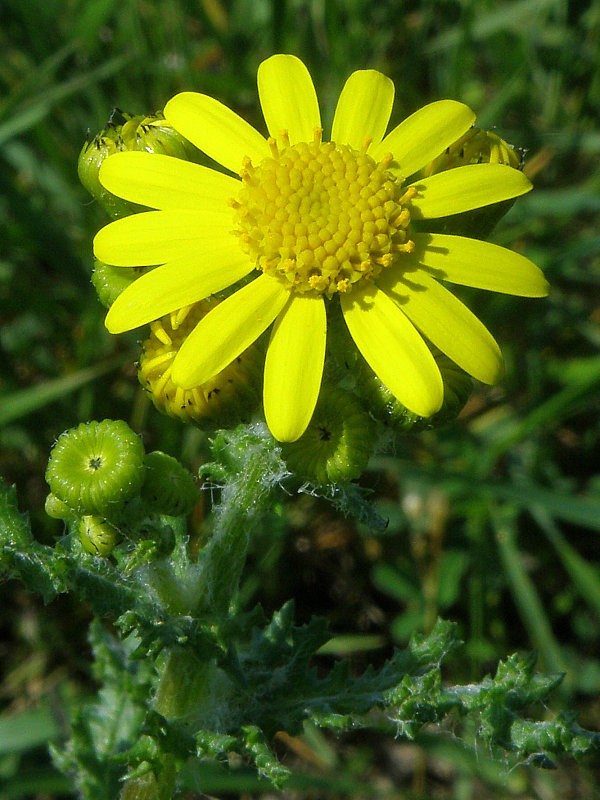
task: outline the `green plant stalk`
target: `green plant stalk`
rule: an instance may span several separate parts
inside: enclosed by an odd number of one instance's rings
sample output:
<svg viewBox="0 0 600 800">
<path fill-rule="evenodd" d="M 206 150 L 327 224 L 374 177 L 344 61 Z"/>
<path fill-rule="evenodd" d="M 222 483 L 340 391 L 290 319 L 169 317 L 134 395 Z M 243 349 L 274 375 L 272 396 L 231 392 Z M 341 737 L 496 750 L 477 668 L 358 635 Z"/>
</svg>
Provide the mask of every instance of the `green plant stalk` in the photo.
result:
<svg viewBox="0 0 600 800">
<path fill-rule="evenodd" d="M 231 619 L 240 579 L 245 564 L 249 539 L 268 507 L 274 488 L 282 477 L 282 467 L 278 448 L 274 447 L 270 436 L 265 439 L 262 430 L 246 430 L 225 434 L 222 442 L 231 450 L 218 452 L 220 440 L 217 436 L 216 454 L 224 463 L 213 464 L 222 485 L 221 502 L 213 509 L 211 537 L 201 552 L 197 563 L 188 563 L 181 570 L 149 567 L 150 581 L 173 610 L 207 621 L 220 640 L 225 638 L 218 630 Z M 164 660 L 159 668 L 160 675 L 152 706 L 165 720 L 219 728 L 220 712 L 226 713 L 229 682 L 215 662 L 213 653 L 202 655 L 183 646 L 175 646 L 164 652 Z M 162 800 L 171 797 L 176 773 L 161 762 L 158 773 L 131 777 L 127 794 L 120 800 Z M 180 534 L 177 539 L 185 546 Z"/>
<path fill-rule="evenodd" d="M 263 514 L 267 509 L 272 490 L 282 477 L 277 467 L 279 455 L 263 447 L 263 441 L 248 442 L 244 450 L 244 457 L 235 464 L 233 472 L 223 489 L 221 503 L 214 513 L 214 525 L 211 538 L 203 553 L 202 582 L 206 592 L 202 602 L 206 610 L 219 618 L 226 616 L 238 589 L 240 579 L 245 563 L 250 535 L 259 523 Z M 272 460 L 275 455 L 277 463 Z"/>
<path fill-rule="evenodd" d="M 179 718 L 188 714 L 201 703 L 201 698 L 210 688 L 210 674 L 212 666 L 210 661 L 202 662 L 192 653 L 182 647 L 175 647 L 169 652 L 159 683 L 153 705 L 156 711 L 169 720 Z"/>
<path fill-rule="evenodd" d="M 174 757 L 167 756 L 162 759 L 160 767 L 141 776 L 126 780 L 120 793 L 119 800 L 172 800 L 176 789 L 176 782 L 177 770 Z"/>
</svg>

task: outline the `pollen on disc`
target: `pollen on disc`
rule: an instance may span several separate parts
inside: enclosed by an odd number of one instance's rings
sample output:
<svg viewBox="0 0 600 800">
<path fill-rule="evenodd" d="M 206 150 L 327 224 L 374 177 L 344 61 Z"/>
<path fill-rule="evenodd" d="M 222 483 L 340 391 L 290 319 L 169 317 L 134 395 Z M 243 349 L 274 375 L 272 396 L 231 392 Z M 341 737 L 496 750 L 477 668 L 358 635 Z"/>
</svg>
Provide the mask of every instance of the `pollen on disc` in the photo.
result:
<svg viewBox="0 0 600 800">
<path fill-rule="evenodd" d="M 365 152 L 331 142 L 322 142 L 316 134 L 315 141 L 279 148 L 274 140 L 270 140 L 272 155 L 255 167 L 247 160 L 241 173 L 242 189 L 232 203 L 236 213 L 236 233 L 242 246 L 261 271 L 279 279 L 289 288 L 302 293 L 313 291 L 330 296 L 338 292 L 347 293 L 358 284 L 376 277 L 381 270 L 393 264 L 402 253 L 412 252 L 414 244 L 410 237 L 410 191 L 403 192 L 398 182 L 388 170 L 391 155 L 378 163 Z"/>
</svg>

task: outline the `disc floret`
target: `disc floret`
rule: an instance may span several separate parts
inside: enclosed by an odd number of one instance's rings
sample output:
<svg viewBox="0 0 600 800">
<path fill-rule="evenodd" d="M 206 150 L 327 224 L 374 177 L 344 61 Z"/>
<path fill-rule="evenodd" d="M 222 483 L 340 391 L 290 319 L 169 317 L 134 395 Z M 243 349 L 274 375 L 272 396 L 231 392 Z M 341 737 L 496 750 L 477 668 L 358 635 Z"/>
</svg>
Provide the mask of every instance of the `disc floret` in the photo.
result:
<svg viewBox="0 0 600 800">
<path fill-rule="evenodd" d="M 389 153 L 379 163 L 367 154 L 368 138 L 360 152 L 349 146 L 321 141 L 321 131 L 317 128 L 313 143 L 303 142 L 290 146 L 285 131 L 281 136 L 283 147 L 279 147 L 274 138 L 269 140 L 272 155 L 255 167 L 247 158 L 240 174 L 243 186 L 237 198 L 232 201 L 237 220 L 236 232 L 243 248 L 263 272 L 279 279 L 289 288 L 301 293 L 313 291 L 330 297 L 337 292 L 347 293 L 358 283 L 375 278 L 383 268 L 391 266 L 400 254 L 413 252 L 414 243 L 410 237 L 410 202 L 415 190 L 403 191 L 399 182 L 387 168 L 393 159 Z"/>
</svg>

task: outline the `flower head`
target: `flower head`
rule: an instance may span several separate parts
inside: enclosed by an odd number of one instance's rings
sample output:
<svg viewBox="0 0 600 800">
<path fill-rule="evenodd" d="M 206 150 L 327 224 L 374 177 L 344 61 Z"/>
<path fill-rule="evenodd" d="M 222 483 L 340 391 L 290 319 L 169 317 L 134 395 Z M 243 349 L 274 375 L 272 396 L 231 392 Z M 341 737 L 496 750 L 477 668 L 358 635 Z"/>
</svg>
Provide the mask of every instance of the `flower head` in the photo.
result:
<svg viewBox="0 0 600 800">
<path fill-rule="evenodd" d="M 162 265 L 137 279 L 114 301 L 105 322 L 113 334 L 135 328 L 225 289 L 253 275 L 198 322 L 179 350 L 172 366 L 172 380 L 185 390 L 203 383 L 227 366 L 268 328 L 272 327 L 265 360 L 263 397 L 266 420 L 276 439 L 294 442 L 306 430 L 316 405 L 323 373 L 328 312 L 337 303 L 353 340 L 375 374 L 408 409 L 423 417 L 436 413 L 443 403 L 443 381 L 425 338 L 475 378 L 493 384 L 502 376 L 502 355 L 490 333 L 440 281 L 532 297 L 546 295 L 548 286 L 539 269 L 525 258 L 498 246 L 459 236 L 423 232 L 423 220 L 460 213 L 519 196 L 532 187 L 522 172 L 500 163 L 468 164 L 427 177 L 414 177 L 470 130 L 475 114 L 464 104 L 445 99 L 425 106 L 386 134 L 395 91 L 389 78 L 374 70 L 357 71 L 348 78 L 337 103 L 330 141 L 323 141 L 320 113 L 314 86 L 306 67 L 293 55 L 276 55 L 263 62 L 258 69 L 258 91 L 269 135 L 268 139 L 212 97 L 187 91 L 167 102 L 164 115 L 173 128 L 237 177 L 162 154 L 123 152 L 109 157 L 101 166 L 99 180 L 109 192 L 152 209 L 111 223 L 95 236 L 95 255 L 105 263 L 126 267 Z"/>
<path fill-rule="evenodd" d="M 199 321 L 218 301 L 200 301 L 192 306 L 182 308 L 152 323 L 149 337 L 143 342 L 138 371 L 138 379 L 147 390 L 156 408 L 185 422 L 193 422 L 202 427 L 204 423 L 221 424 L 234 423 L 247 417 L 257 404 L 257 391 L 260 350 L 255 344 L 237 356 L 231 364 L 202 384 L 184 389 L 172 381 L 172 366 L 180 348 Z"/>
</svg>

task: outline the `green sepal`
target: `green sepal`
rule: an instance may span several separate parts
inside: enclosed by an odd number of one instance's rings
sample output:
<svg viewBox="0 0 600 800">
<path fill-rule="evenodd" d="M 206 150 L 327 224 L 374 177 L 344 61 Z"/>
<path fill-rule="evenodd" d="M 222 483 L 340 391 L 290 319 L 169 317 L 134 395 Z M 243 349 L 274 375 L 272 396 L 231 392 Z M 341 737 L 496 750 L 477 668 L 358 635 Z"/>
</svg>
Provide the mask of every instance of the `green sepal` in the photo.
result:
<svg viewBox="0 0 600 800">
<path fill-rule="evenodd" d="M 144 457 L 145 478 L 141 493 L 141 498 L 149 510 L 169 516 L 184 516 L 190 513 L 198 500 L 198 488 L 190 472 L 186 469 L 174 458 L 160 451 L 153 451 Z"/>
</svg>

